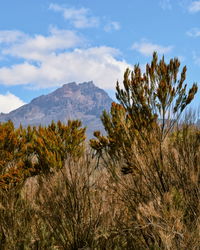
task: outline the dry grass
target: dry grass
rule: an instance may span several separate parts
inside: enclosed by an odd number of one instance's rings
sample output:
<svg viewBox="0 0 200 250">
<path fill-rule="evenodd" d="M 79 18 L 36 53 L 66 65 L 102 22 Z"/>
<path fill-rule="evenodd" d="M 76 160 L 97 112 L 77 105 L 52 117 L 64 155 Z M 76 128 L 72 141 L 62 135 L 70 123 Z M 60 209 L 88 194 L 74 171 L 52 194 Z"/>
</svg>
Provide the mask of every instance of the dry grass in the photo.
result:
<svg viewBox="0 0 200 250">
<path fill-rule="evenodd" d="M 163 148 L 163 169 L 158 169 L 159 154 L 155 143 L 150 150 L 138 150 L 135 144 L 129 150 L 134 160 L 135 168 L 131 174 L 123 175 L 120 170 L 126 160 L 122 158 L 116 162 L 114 158 L 106 157 L 97 165 L 97 160 L 91 153 L 87 153 L 78 160 L 68 159 L 64 168 L 51 175 L 32 177 L 28 179 L 24 185 L 5 191 L 0 191 L 0 249 L 109 249 L 200 249 L 200 158 L 200 133 L 198 129 L 192 126 L 186 125 L 173 132 L 167 139 Z M 161 172 L 165 188 L 163 188 L 160 177 Z"/>
</svg>

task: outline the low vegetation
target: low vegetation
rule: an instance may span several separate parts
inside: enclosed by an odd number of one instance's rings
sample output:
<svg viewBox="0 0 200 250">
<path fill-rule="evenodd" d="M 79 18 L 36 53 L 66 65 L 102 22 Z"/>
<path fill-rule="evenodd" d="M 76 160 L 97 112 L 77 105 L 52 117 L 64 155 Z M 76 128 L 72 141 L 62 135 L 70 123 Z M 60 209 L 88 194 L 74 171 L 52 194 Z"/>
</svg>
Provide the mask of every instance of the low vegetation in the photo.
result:
<svg viewBox="0 0 200 250">
<path fill-rule="evenodd" d="M 167 64 L 163 58 L 159 61 L 155 52 L 151 64 L 147 64 L 145 73 L 141 72 L 139 65 L 135 65 L 132 73 L 128 68 L 124 75 L 123 88 L 117 82 L 116 95 L 119 102 L 112 104 L 110 113 L 103 112 L 102 121 L 107 135 L 103 135 L 98 131 L 93 132 L 95 137 L 89 143 L 85 141 L 85 131 L 79 121 L 69 121 L 67 125 L 53 122 L 47 127 L 14 128 L 11 121 L 0 125 L 0 249 L 137 249 L 199 249 L 200 243 L 200 130 L 196 125 L 195 117 L 190 111 L 182 114 L 197 92 L 197 85 L 193 84 L 188 91 L 185 83 L 186 73 L 186 66 L 180 71 L 180 64 L 177 58 L 173 59 Z"/>
</svg>

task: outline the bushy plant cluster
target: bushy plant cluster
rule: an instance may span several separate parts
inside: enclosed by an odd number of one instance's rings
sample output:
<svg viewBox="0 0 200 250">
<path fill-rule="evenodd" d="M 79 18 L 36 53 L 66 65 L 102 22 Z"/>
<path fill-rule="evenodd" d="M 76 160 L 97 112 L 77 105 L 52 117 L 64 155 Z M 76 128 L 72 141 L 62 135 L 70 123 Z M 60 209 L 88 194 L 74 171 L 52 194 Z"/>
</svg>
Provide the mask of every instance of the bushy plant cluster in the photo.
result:
<svg viewBox="0 0 200 250">
<path fill-rule="evenodd" d="M 63 167 L 68 156 L 78 157 L 83 153 L 85 136 L 85 128 L 81 128 L 81 121 L 68 121 L 67 125 L 63 124 L 59 121 L 58 123 L 53 122 L 47 127 L 30 127 L 24 128 L 21 126 L 16 130 L 11 120 L 5 123 L 0 124 L 0 187 L 4 189 L 8 189 L 19 184 L 24 182 L 28 177 L 36 175 L 50 173 L 56 170 Z"/>
<path fill-rule="evenodd" d="M 186 111 L 184 119 L 180 120 L 182 114 L 197 92 L 197 84 L 193 84 L 188 91 L 185 83 L 186 75 L 186 66 L 180 71 L 180 61 L 175 58 L 166 63 L 164 57 L 160 61 L 155 52 L 151 64 L 146 64 L 146 71 L 142 73 L 139 65 L 135 65 L 133 71 L 126 69 L 122 88 L 117 82 L 116 95 L 119 103 L 112 103 L 110 113 L 103 112 L 101 119 L 107 135 L 103 135 L 98 131 L 94 132 L 95 138 L 89 141 L 90 148 L 85 143 L 85 130 L 78 121 L 71 121 L 66 125 L 59 122 L 53 123 L 47 127 L 32 127 L 15 129 L 11 121 L 0 125 L 0 162 L 1 166 L 0 211 L 0 249 L 7 249 L 146 249 L 199 249 L 200 243 L 200 130 Z"/>
</svg>

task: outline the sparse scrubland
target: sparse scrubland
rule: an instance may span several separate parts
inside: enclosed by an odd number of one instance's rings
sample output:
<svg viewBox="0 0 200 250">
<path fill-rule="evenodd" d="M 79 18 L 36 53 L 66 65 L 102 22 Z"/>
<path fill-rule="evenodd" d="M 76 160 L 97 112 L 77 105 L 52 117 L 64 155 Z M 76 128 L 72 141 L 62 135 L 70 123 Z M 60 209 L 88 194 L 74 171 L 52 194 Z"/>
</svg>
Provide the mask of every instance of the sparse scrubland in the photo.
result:
<svg viewBox="0 0 200 250">
<path fill-rule="evenodd" d="M 178 59 L 173 59 L 167 64 L 163 58 L 159 61 L 155 52 L 151 64 L 147 64 L 145 73 L 141 72 L 139 65 L 135 65 L 133 71 L 127 70 L 124 75 L 124 80 L 122 88 L 117 82 L 116 95 L 119 102 L 112 104 L 110 113 L 102 113 L 102 122 L 107 134 L 103 135 L 98 131 L 94 131 L 95 138 L 87 142 L 85 138 L 85 129 L 81 128 L 81 123 L 77 121 L 69 121 L 67 125 L 52 122 L 48 127 L 42 127 L 14 128 L 12 121 L 0 125 L 0 249 L 131 249 L 200 249 L 200 130 L 195 124 L 195 117 L 192 111 L 185 113 L 185 108 L 194 99 L 198 86 L 194 84 L 188 91 L 185 84 L 186 66 L 181 71 Z"/>
</svg>

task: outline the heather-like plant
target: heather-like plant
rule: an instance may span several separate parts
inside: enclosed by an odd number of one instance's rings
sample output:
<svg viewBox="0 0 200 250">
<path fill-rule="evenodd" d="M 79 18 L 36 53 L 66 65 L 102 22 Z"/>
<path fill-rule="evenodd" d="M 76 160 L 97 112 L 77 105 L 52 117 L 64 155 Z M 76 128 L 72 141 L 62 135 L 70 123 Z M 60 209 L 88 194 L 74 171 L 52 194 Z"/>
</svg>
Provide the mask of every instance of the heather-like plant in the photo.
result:
<svg viewBox="0 0 200 250">
<path fill-rule="evenodd" d="M 0 141 L 0 149 L 1 153 L 0 160 L 1 173 L 0 180 L 0 187 L 5 189 L 16 185 L 22 182 L 28 177 L 36 175 L 49 173 L 63 167 L 66 159 L 70 156 L 76 157 L 80 157 L 84 150 L 85 128 L 81 128 L 81 121 L 68 121 L 67 125 L 60 122 L 55 123 L 53 122 L 47 127 L 29 127 L 25 128 L 21 127 L 15 130 L 13 123 L 10 121 L 0 125 L 1 134 Z"/>
<path fill-rule="evenodd" d="M 85 128 L 81 128 L 81 121 L 68 121 L 67 125 L 60 122 L 60 121 L 56 123 L 52 122 L 48 127 L 41 127 L 41 126 L 37 129 L 35 129 L 35 137 L 33 142 L 34 146 L 34 152 L 36 160 L 34 164 L 34 168 L 38 171 L 42 173 L 47 173 L 63 167 L 67 158 L 69 157 L 80 157 L 84 150 L 85 132 Z"/>
<path fill-rule="evenodd" d="M 187 84 L 184 83 L 186 78 L 186 65 L 179 74 L 180 63 L 177 58 L 171 59 L 169 63 L 165 62 L 164 55 L 160 61 L 155 52 L 151 63 L 146 65 L 146 70 L 143 74 L 139 65 L 135 65 L 132 72 L 128 68 L 124 74 L 123 87 L 122 89 L 117 81 L 116 90 L 116 97 L 120 104 L 113 103 L 111 109 L 110 113 L 103 112 L 101 119 L 108 136 L 102 136 L 97 130 L 93 135 L 98 139 L 92 139 L 89 144 L 95 149 L 97 153 L 101 154 L 104 149 L 113 159 L 114 155 L 118 159 L 124 158 L 125 163 L 121 170 L 125 173 L 129 173 L 136 164 L 129 158 L 134 158 L 127 152 L 132 148 L 134 143 L 137 142 L 137 147 L 141 152 L 148 144 L 148 151 L 150 147 L 156 144 L 160 152 L 160 160 L 159 164 L 163 165 L 162 158 L 162 145 L 166 137 L 178 120 L 186 107 L 193 99 L 197 91 L 197 84 L 193 84 L 189 91 L 186 90 Z"/>
<path fill-rule="evenodd" d="M 179 118 L 187 106 L 193 99 L 197 91 L 197 84 L 195 84 L 187 91 L 185 82 L 186 74 L 186 66 L 179 74 L 180 63 L 177 58 L 173 59 L 167 64 L 163 58 L 159 61 L 155 52 L 151 64 L 146 66 L 146 71 L 142 73 L 139 65 L 135 65 L 133 72 L 127 69 L 124 75 L 123 89 L 117 82 L 116 94 L 119 104 L 112 105 L 110 114 L 103 112 L 102 121 L 107 134 L 103 136 L 98 131 L 94 133 L 96 139 L 91 140 L 90 144 L 99 156 L 103 158 L 107 168 L 111 171 L 112 177 L 119 188 L 115 189 L 127 209 L 127 215 L 129 219 L 124 226 L 129 234 L 128 239 L 142 249 L 183 249 L 191 246 L 193 250 L 199 245 L 200 191 L 199 186 L 200 174 L 199 156 L 200 152 L 199 131 L 195 126 L 190 125 L 185 127 L 178 124 Z M 119 173 L 119 167 L 122 173 L 130 175 L 124 176 Z"/>
</svg>

